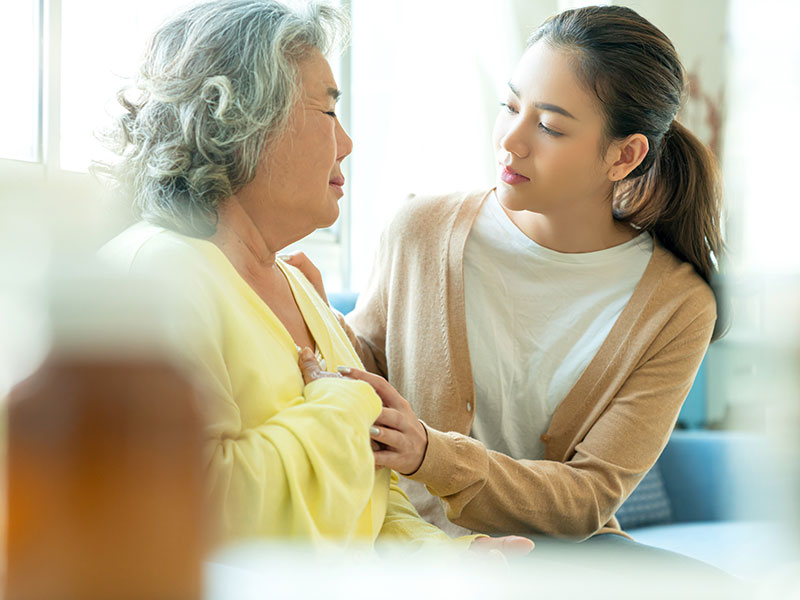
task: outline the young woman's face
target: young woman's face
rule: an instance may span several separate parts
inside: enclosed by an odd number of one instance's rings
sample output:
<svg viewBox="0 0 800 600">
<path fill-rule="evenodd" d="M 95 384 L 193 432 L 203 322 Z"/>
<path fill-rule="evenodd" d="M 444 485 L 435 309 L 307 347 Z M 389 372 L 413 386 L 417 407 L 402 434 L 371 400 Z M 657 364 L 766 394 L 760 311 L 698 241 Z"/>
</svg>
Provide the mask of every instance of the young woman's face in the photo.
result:
<svg viewBox="0 0 800 600">
<path fill-rule="evenodd" d="M 548 215 L 578 215 L 584 206 L 606 200 L 613 186 L 608 177 L 610 165 L 602 154 L 604 120 L 595 97 L 582 86 L 574 74 L 568 53 L 539 40 L 526 51 L 509 81 L 509 92 L 495 123 L 493 138 L 498 169 L 497 194 L 502 204 L 510 210 L 525 210 Z"/>
</svg>

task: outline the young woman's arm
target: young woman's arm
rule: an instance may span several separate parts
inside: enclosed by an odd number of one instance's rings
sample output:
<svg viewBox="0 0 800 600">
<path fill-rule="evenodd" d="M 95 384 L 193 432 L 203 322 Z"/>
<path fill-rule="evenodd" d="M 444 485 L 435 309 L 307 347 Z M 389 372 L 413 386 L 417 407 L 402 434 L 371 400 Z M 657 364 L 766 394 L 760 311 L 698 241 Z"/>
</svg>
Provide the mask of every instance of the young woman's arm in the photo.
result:
<svg viewBox="0 0 800 600">
<path fill-rule="evenodd" d="M 483 444 L 465 435 L 428 428 L 428 447 L 422 465 L 410 478 L 425 484 L 432 493 L 440 498 L 450 521 L 467 528 L 488 533 L 505 532 L 548 535 L 582 539 L 594 534 L 610 521 L 619 507 L 655 462 L 665 446 L 708 344 L 715 320 L 713 309 L 697 316 L 679 335 L 666 343 L 630 375 L 604 411 L 575 446 L 573 455 L 564 462 L 556 460 L 516 460 L 500 453 L 487 450 Z"/>
</svg>

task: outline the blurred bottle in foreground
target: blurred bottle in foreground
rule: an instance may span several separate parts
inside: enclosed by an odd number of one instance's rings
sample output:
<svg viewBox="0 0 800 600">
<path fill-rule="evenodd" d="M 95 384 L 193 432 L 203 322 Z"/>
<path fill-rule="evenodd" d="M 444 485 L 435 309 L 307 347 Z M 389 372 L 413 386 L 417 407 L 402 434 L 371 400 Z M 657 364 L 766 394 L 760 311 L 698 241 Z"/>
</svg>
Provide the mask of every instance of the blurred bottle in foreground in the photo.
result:
<svg viewBox="0 0 800 600">
<path fill-rule="evenodd" d="M 98 273 L 84 265 L 80 275 L 61 276 L 50 290 L 51 353 L 36 372 L 12 390 L 8 403 L 7 490 L 7 552 L 6 599 L 196 599 L 202 596 L 202 573 L 207 541 L 203 486 L 202 426 L 195 387 L 173 359 L 166 338 L 170 317 L 155 293 L 129 280 Z"/>
</svg>

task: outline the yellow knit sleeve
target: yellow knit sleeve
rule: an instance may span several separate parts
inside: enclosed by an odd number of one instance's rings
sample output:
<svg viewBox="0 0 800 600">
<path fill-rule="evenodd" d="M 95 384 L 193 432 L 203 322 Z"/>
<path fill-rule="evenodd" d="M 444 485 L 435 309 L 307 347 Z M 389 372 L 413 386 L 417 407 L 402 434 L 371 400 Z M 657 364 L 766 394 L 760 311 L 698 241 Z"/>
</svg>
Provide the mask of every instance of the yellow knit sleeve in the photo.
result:
<svg viewBox="0 0 800 600">
<path fill-rule="evenodd" d="M 399 477 L 397 473 L 392 470 L 388 505 L 384 522 L 376 543 L 397 543 L 413 550 L 439 546 L 453 549 L 463 548 L 465 551 L 478 535 L 469 535 L 456 538 L 451 538 L 444 532 L 435 526 L 425 521 L 418 513 L 403 490 L 398 485 Z"/>
<path fill-rule="evenodd" d="M 263 424 L 245 429 L 233 436 L 233 431 L 209 439 L 208 477 L 213 508 L 222 519 L 223 538 L 264 536 L 302 539 L 317 543 L 333 540 L 345 542 L 359 535 L 359 523 L 372 495 L 374 480 L 374 463 L 367 430 L 380 411 L 380 402 L 368 384 L 340 379 L 320 379 L 306 386 L 304 396 Z M 235 415 L 222 416 L 222 421 L 235 425 Z"/>
</svg>

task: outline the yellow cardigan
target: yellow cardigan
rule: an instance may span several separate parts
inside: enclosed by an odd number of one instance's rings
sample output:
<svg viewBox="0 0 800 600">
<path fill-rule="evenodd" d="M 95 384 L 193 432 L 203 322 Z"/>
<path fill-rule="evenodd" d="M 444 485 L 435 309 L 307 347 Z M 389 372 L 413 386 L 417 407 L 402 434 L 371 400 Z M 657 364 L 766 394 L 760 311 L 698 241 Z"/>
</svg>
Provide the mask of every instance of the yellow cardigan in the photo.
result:
<svg viewBox="0 0 800 600">
<path fill-rule="evenodd" d="M 372 543 L 379 539 L 401 540 L 418 544 L 451 540 L 446 534 L 421 519 L 397 483 L 397 474 L 386 469 L 375 470 L 368 431 L 381 409 L 380 400 L 368 383 L 326 377 L 305 386 L 297 363 L 298 351 L 288 331 L 212 242 L 184 236 L 146 223 L 138 223 L 119 235 L 101 250 L 101 257 L 129 273 L 159 274 L 182 280 L 175 298 L 190 329 L 180 328 L 183 352 L 203 379 L 206 422 L 206 457 L 209 497 L 222 541 L 256 537 L 290 538 L 320 544 Z M 362 368 L 362 364 L 332 312 L 301 273 L 279 260 L 278 264 L 289 281 L 297 303 L 330 371 L 342 364 Z M 474 538 L 468 536 L 458 543 L 463 546 Z"/>
</svg>

